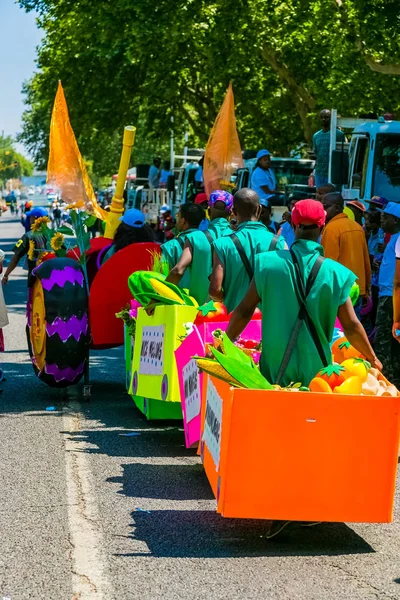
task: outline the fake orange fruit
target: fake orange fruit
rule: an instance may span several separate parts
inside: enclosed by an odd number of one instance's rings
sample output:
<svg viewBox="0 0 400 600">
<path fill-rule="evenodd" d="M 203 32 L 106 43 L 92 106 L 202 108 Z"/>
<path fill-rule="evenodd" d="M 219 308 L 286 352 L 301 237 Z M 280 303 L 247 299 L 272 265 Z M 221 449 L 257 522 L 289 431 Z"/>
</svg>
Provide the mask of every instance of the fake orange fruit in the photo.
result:
<svg viewBox="0 0 400 600">
<path fill-rule="evenodd" d="M 328 393 L 332 393 L 332 390 L 329 384 L 326 380 L 322 378 L 317 376 L 310 382 L 309 387 L 309 388 L 311 392 Z"/>
<path fill-rule="evenodd" d="M 331 388 L 332 390 L 336 387 L 342 384 L 345 379 L 344 374 L 345 368 L 337 364 L 332 364 L 334 365 L 329 365 L 323 369 L 317 374 L 317 378 L 320 378 L 325 380 Z"/>
<path fill-rule="evenodd" d="M 351 358 L 363 358 L 362 354 L 351 345 L 349 341 L 344 337 L 340 337 L 342 338 L 337 339 L 332 346 L 332 353 L 334 357 L 334 361 L 340 364 L 344 361 Z"/>
</svg>

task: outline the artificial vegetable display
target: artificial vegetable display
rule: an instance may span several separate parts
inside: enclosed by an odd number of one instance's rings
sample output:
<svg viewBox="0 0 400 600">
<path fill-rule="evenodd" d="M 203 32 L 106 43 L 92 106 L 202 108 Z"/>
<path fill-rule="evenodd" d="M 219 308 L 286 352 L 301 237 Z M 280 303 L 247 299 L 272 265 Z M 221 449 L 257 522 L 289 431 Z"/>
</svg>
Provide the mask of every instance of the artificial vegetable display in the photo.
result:
<svg viewBox="0 0 400 600">
<path fill-rule="evenodd" d="M 372 368 L 369 362 L 358 356 L 346 358 L 341 364 L 334 363 L 320 370 L 307 386 L 303 386 L 301 382 L 292 383 L 284 388 L 278 385 L 269 383 L 260 372 L 257 365 L 257 359 L 262 345 L 252 340 L 244 340 L 240 339 L 232 342 L 224 331 L 217 329 L 213 331 L 213 344 L 206 344 L 208 357 L 194 357 L 197 361 L 198 366 L 201 370 L 238 388 L 275 390 L 276 391 L 301 391 L 318 393 L 356 395 L 397 396 L 398 392 L 395 386 L 389 383 L 377 369 Z M 346 340 L 345 354 L 352 351 Z"/>
<path fill-rule="evenodd" d="M 229 317 L 225 305 L 219 302 L 209 301 L 200 307 L 194 298 L 188 295 L 185 290 L 179 288 L 173 284 L 165 281 L 166 275 L 158 271 L 137 271 L 129 277 L 128 281 L 129 289 L 134 297 L 145 309 L 153 305 L 172 305 L 191 306 L 198 307 L 198 313 L 194 321 L 194 325 L 200 325 L 211 322 L 219 323 L 228 321 Z"/>
<path fill-rule="evenodd" d="M 262 345 L 261 341 L 259 341 L 252 339 L 248 339 L 241 337 L 234 341 L 234 344 L 247 355 L 251 356 L 255 363 L 258 364 L 260 359 Z M 223 345 L 223 338 L 224 332 L 221 328 L 217 328 L 212 332 L 213 342 L 213 346 L 219 351 Z M 210 344 L 206 344 L 206 348 L 210 353 Z"/>
<path fill-rule="evenodd" d="M 350 357 L 343 361 L 340 365 L 335 363 L 323 369 L 314 377 L 309 386 L 312 392 L 358 395 L 395 396 L 398 394 L 396 387 L 388 382 L 378 370 L 371 367 L 370 363 L 362 358 L 356 357 Z M 346 346 L 346 353 L 350 350 L 347 346 L 348 342 L 345 342 Z"/>
<path fill-rule="evenodd" d="M 128 278 L 128 285 L 131 292 L 134 297 L 144 308 L 151 304 L 176 305 L 197 306 L 197 301 L 175 285 L 165 281 L 165 275 L 154 271 L 137 271 Z"/>
<path fill-rule="evenodd" d="M 340 385 L 344 382 L 345 378 L 344 373 L 345 369 L 342 365 L 334 364 L 333 365 L 329 365 L 318 373 L 316 379 L 321 378 L 332 389 Z"/>
<path fill-rule="evenodd" d="M 255 389 L 274 390 L 273 386 L 265 379 L 252 359 L 232 342 L 225 332 L 222 337 L 222 342 L 220 347 L 222 352 L 211 346 L 209 347 L 214 358 L 194 357 L 200 369 L 205 372 L 212 375 L 217 378 L 227 382 L 236 387 Z"/>
<path fill-rule="evenodd" d="M 220 302 L 215 302 L 211 300 L 204 305 L 199 307 L 199 312 L 194 322 L 195 325 L 199 325 L 206 322 L 218 322 L 225 321 L 229 320 L 228 314 L 225 305 Z"/>
<path fill-rule="evenodd" d="M 352 346 L 346 337 L 340 337 L 332 344 L 331 349 L 333 357 L 334 362 L 340 364 L 347 359 L 356 358 L 364 358 L 361 353 Z"/>
</svg>

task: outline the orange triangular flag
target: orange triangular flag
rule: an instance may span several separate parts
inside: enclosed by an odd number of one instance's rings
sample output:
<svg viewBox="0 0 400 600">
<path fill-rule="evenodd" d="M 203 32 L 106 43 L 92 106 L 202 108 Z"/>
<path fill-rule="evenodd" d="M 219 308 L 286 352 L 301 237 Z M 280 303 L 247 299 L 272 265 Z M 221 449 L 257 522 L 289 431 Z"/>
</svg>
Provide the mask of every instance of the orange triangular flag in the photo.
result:
<svg viewBox="0 0 400 600">
<path fill-rule="evenodd" d="M 239 168 L 243 166 L 243 162 L 241 148 L 239 138 L 237 133 L 232 84 L 230 84 L 223 103 L 212 128 L 206 148 L 204 162 L 204 174 L 205 190 L 208 196 L 213 190 L 225 188 L 226 182 L 230 182 L 231 175 Z"/>
<path fill-rule="evenodd" d="M 58 88 L 53 108 L 50 129 L 50 149 L 47 172 L 47 182 L 53 184 L 61 190 L 62 198 L 67 204 L 84 210 L 95 215 L 102 220 L 106 219 L 108 213 L 102 209 L 98 204 L 69 119 L 68 109 L 61 81 L 59 81 Z"/>
</svg>

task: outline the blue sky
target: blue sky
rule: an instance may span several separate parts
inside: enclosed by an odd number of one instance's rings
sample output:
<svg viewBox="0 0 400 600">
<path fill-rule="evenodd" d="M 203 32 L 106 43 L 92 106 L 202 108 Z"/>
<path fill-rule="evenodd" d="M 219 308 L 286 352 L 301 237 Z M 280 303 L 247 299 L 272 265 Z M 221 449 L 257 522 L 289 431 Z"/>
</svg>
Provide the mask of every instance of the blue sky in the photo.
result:
<svg viewBox="0 0 400 600">
<path fill-rule="evenodd" d="M 23 81 L 31 77 L 36 68 L 35 61 L 36 54 L 35 50 L 41 39 L 41 33 L 35 22 L 36 15 L 32 12 L 26 13 L 12 0 L 0 0 L 0 24 L 1 58 L 0 110 L 0 133 L 4 130 L 4 134 L 13 136 L 21 130 L 21 117 L 24 109 L 23 98 L 21 91 Z M 19 151 L 25 152 L 23 147 L 19 146 Z"/>
</svg>

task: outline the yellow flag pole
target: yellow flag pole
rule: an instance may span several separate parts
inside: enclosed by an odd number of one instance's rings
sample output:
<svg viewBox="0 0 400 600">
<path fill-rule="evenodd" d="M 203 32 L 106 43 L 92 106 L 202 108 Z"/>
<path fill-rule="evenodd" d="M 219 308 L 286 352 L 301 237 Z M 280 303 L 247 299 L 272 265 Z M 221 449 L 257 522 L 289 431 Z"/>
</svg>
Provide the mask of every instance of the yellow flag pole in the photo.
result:
<svg viewBox="0 0 400 600">
<path fill-rule="evenodd" d="M 109 216 L 108 217 L 104 237 L 106 238 L 113 239 L 117 228 L 119 224 L 119 220 L 124 211 L 124 203 L 123 196 L 127 174 L 129 167 L 130 159 L 135 137 L 136 128 L 132 126 L 126 126 L 124 130 L 123 144 L 117 180 L 115 193 L 112 199 Z"/>
</svg>

